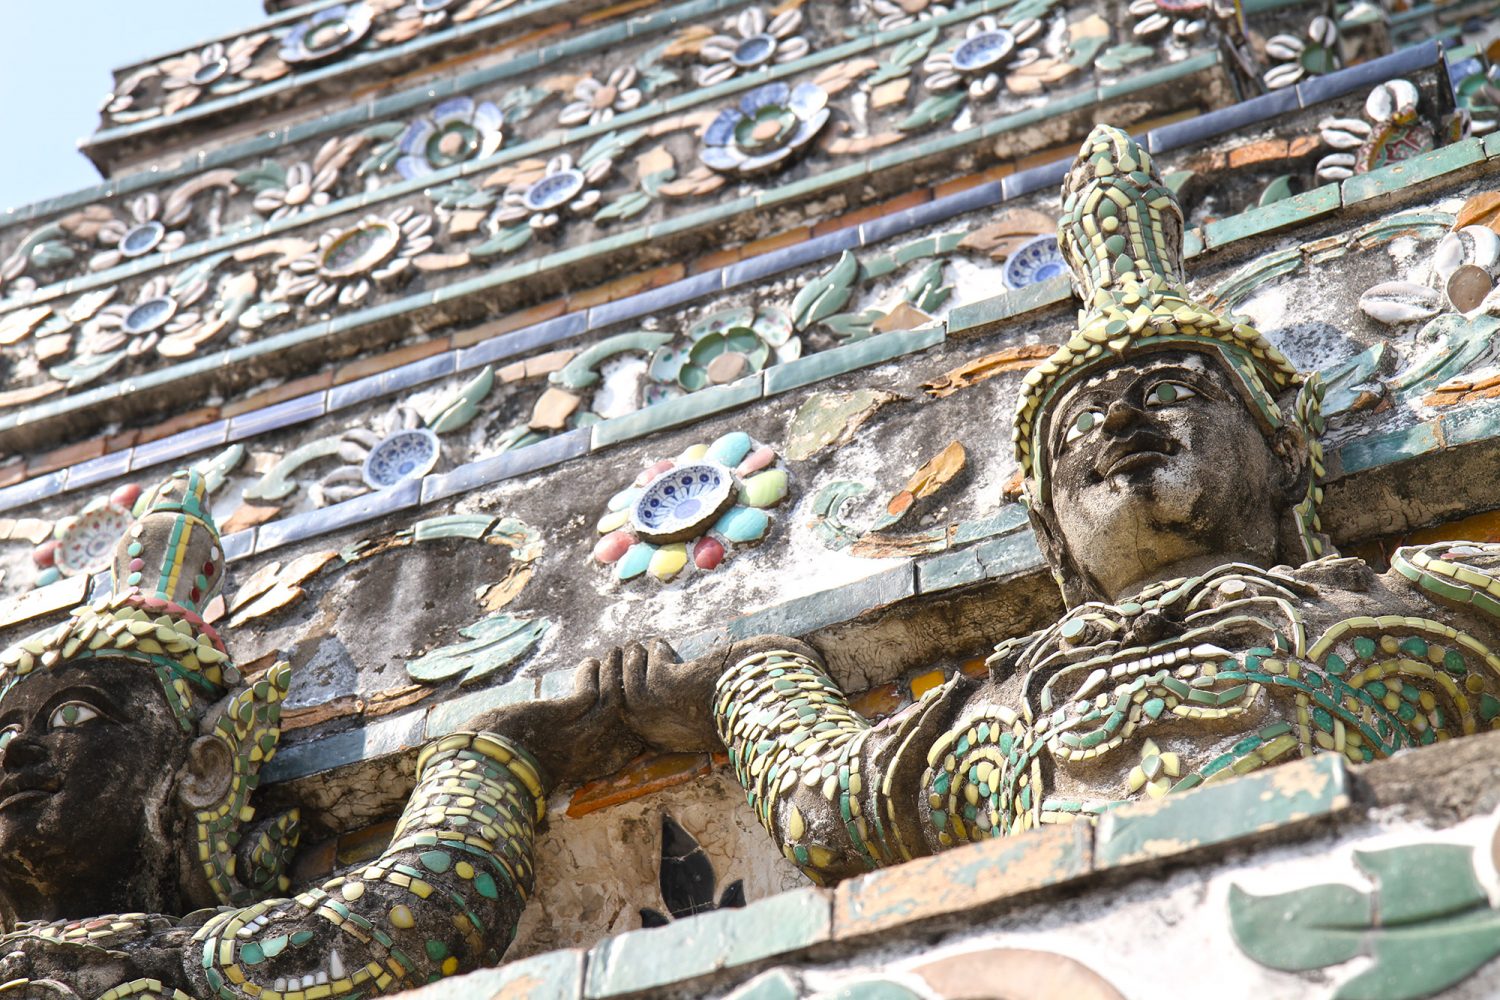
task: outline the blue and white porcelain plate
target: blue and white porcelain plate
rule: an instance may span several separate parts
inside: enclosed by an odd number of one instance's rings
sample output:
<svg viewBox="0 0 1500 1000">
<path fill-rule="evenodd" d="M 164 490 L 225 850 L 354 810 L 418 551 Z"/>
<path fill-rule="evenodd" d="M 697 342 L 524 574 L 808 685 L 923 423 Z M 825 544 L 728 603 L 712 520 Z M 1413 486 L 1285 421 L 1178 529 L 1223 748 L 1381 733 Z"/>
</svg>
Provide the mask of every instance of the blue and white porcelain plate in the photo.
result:
<svg viewBox="0 0 1500 1000">
<path fill-rule="evenodd" d="M 1067 273 L 1067 267 L 1054 236 L 1042 235 L 1028 240 L 1009 256 L 1003 272 L 1003 281 L 1007 288 L 1014 290 Z"/>
<path fill-rule="evenodd" d="M 635 530 L 644 540 L 662 543 L 685 540 L 708 530 L 734 498 L 738 488 L 733 475 L 728 469 L 713 463 L 694 463 L 666 470 L 646 484 L 632 511 L 632 520 Z"/>
<path fill-rule="evenodd" d="M 952 52 L 953 68 L 962 73 L 975 73 L 989 70 L 1010 55 L 1015 46 L 1014 36 L 1004 28 L 979 33 L 967 38 Z"/>
<path fill-rule="evenodd" d="M 537 213 L 557 209 L 571 200 L 584 190 L 586 181 L 582 172 L 575 169 L 564 169 L 547 175 L 532 184 L 526 191 L 524 196 L 526 208 Z"/>
<path fill-rule="evenodd" d="M 366 457 L 362 470 L 362 478 L 367 485 L 376 490 L 386 489 L 408 479 L 419 478 L 434 468 L 440 453 L 440 443 L 436 434 L 425 427 L 394 432 L 375 445 Z"/>
</svg>

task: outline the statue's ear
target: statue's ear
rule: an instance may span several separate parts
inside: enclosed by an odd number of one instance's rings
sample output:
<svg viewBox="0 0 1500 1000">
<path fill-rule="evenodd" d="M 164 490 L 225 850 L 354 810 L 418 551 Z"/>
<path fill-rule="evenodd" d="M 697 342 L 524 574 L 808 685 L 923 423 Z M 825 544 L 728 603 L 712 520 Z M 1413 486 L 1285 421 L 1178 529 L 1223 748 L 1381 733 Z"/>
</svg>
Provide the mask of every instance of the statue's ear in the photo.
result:
<svg viewBox="0 0 1500 1000">
<path fill-rule="evenodd" d="M 223 740 L 214 735 L 200 736 L 190 745 L 186 761 L 177 773 L 177 794 L 181 801 L 194 811 L 207 809 L 226 799 L 234 776 L 234 766 L 230 749 Z"/>
<path fill-rule="evenodd" d="M 1278 484 L 1280 498 L 1286 507 L 1293 506 L 1305 498 L 1308 492 L 1312 471 L 1309 465 L 1307 437 L 1303 427 L 1289 420 L 1277 429 L 1273 451 L 1281 471 Z"/>
<path fill-rule="evenodd" d="M 1072 607 L 1093 599 L 1086 582 L 1069 556 L 1065 545 L 1048 517 L 1041 513 L 1030 496 L 1024 493 L 1022 499 L 1026 507 L 1037 545 L 1050 568 L 1053 577 L 1061 592 L 1066 606 Z"/>
</svg>

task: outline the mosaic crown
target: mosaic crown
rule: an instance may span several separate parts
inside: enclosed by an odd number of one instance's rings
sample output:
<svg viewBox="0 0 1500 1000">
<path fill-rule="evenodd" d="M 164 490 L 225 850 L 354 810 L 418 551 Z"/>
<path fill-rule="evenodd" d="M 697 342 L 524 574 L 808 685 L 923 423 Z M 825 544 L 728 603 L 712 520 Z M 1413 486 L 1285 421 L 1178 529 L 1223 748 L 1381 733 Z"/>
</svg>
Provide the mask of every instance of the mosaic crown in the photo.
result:
<svg viewBox="0 0 1500 1000">
<path fill-rule="evenodd" d="M 143 512 L 117 545 L 113 566 L 114 593 L 74 610 L 69 622 L 13 646 L 0 657 L 0 693 L 34 671 L 91 659 L 105 658 L 138 660 L 155 669 L 173 714 L 186 731 L 193 732 L 206 708 L 225 696 L 241 680 L 219 635 L 201 616 L 201 611 L 221 591 L 224 561 L 220 537 L 206 506 L 206 484 L 197 471 L 180 471 L 152 490 L 140 501 Z"/>
<path fill-rule="evenodd" d="M 1057 243 L 1071 271 L 1073 289 L 1082 301 L 1077 328 L 1067 343 L 1025 376 L 1012 435 L 1028 501 L 1035 508 L 1049 502 L 1046 442 L 1051 408 L 1076 379 L 1127 358 L 1154 351 L 1184 349 L 1210 355 L 1233 374 L 1247 404 L 1273 445 L 1281 428 L 1291 425 L 1312 469 L 1307 497 L 1298 506 L 1299 529 L 1308 559 L 1323 554 L 1316 507 L 1321 498 L 1322 453 L 1316 437 L 1323 427 L 1319 407 L 1322 389 L 1315 375 L 1306 379 L 1253 325 L 1216 314 L 1193 299 L 1184 282 L 1182 266 L 1183 214 L 1173 193 L 1162 181 L 1148 152 L 1120 129 L 1100 124 L 1089 134 L 1063 184 Z M 1293 412 L 1284 414 L 1277 397 L 1296 390 Z"/>
</svg>

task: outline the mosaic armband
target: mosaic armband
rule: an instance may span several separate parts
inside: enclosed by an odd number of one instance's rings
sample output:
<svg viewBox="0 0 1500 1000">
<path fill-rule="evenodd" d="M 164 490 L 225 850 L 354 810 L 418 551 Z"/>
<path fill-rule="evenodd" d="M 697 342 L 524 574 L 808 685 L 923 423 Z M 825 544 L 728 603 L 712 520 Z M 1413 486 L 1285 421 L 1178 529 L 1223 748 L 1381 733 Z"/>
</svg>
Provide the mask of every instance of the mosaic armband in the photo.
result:
<svg viewBox="0 0 1500 1000">
<path fill-rule="evenodd" d="M 392 843 L 377 861 L 290 899 L 272 900 L 220 914 L 198 931 L 191 954 L 202 963 L 196 973 L 207 990 L 199 994 L 233 1000 L 257 995 L 262 1000 L 306 1000 L 355 992 L 364 996 L 412 988 L 439 978 L 498 963 L 533 886 L 533 832 L 546 809 L 538 765 L 523 748 L 493 733 L 458 733 L 431 743 L 418 760 L 418 783 L 397 826 Z"/>
</svg>

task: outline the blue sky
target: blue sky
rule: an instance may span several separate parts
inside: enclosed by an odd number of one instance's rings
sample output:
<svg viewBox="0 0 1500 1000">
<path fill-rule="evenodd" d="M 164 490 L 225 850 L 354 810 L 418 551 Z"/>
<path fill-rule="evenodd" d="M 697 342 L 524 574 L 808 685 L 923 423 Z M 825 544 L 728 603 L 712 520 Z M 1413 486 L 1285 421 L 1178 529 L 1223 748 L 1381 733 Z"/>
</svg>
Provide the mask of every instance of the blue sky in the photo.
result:
<svg viewBox="0 0 1500 1000">
<path fill-rule="evenodd" d="M 97 129 L 99 104 L 112 85 L 112 68 L 183 48 L 210 37 L 258 23 L 266 17 L 259 0 L 14 0 L 6 3 L 4 43 L 0 45 L 0 133 L 7 137 L 8 154 L 0 158 L 0 208 L 21 205 L 99 183 L 99 173 L 76 148 L 76 141 Z"/>
</svg>

